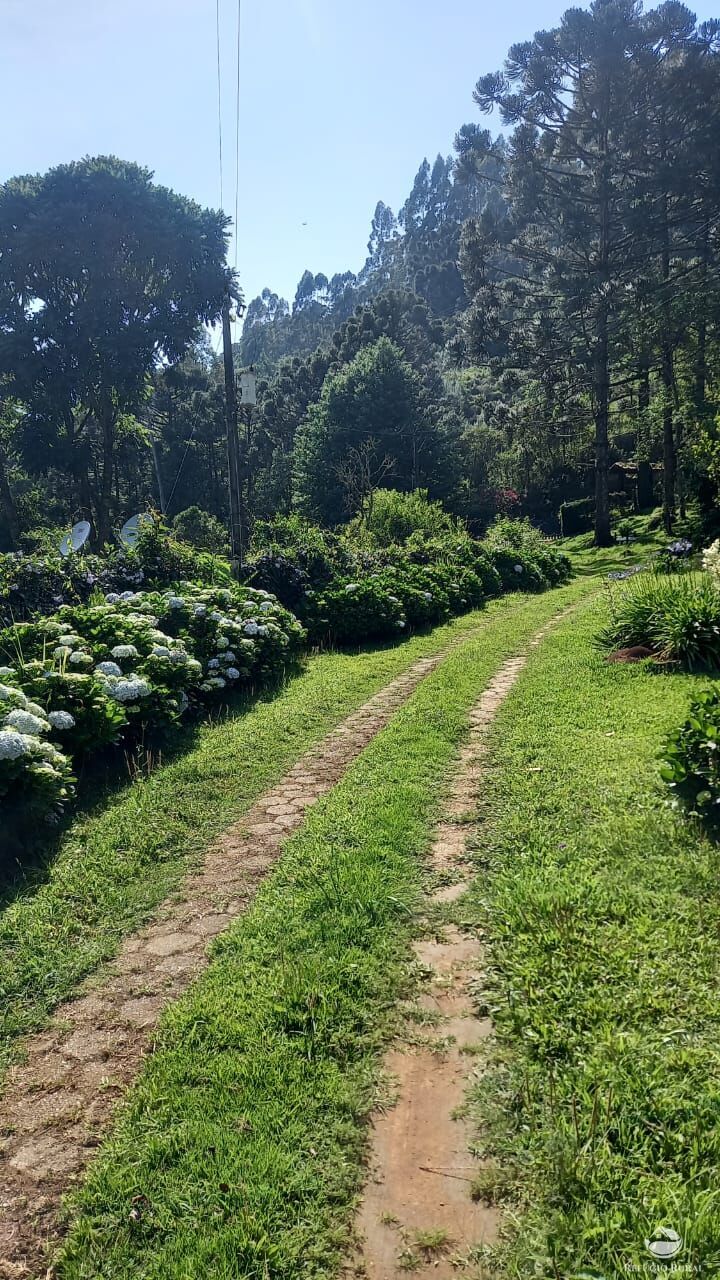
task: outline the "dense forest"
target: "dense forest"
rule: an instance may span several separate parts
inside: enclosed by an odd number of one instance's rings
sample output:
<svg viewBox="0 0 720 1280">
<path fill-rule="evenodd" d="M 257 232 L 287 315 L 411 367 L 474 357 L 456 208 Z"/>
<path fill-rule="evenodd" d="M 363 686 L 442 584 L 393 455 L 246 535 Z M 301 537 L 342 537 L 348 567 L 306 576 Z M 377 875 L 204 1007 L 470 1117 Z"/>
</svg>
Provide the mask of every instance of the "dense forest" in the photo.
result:
<svg viewBox="0 0 720 1280">
<path fill-rule="evenodd" d="M 226 259 L 229 219 L 153 184 L 151 172 L 104 156 L 9 180 L 0 189 L 0 540 L 5 551 L 34 545 L 46 532 L 87 517 L 97 545 L 108 541 L 130 513 L 155 507 L 202 547 L 223 549 L 229 519 L 224 368 L 207 338 L 228 294 L 245 318 L 235 367 L 254 365 L 259 378 L 257 406 L 241 410 L 239 450 L 246 534 L 257 519 L 296 511 L 330 527 L 354 517 L 378 488 L 423 489 L 480 533 L 496 514 L 528 514 L 550 533 L 594 527 L 597 543 L 609 543 L 614 516 L 660 504 L 667 532 L 691 508 L 711 524 L 720 474 L 717 427 L 720 233 L 720 158 L 716 130 L 720 93 L 720 23 L 703 22 L 674 0 L 646 13 L 632 0 L 596 0 L 589 10 L 569 9 L 559 27 L 510 48 L 503 70 L 481 74 L 472 96 L 496 132 L 475 121 L 459 128 L 451 155 L 423 162 L 398 214 L 379 200 L 372 218 L 366 261 L 359 273 L 303 274 L 291 305 L 268 288 L 245 307 Z"/>
</svg>

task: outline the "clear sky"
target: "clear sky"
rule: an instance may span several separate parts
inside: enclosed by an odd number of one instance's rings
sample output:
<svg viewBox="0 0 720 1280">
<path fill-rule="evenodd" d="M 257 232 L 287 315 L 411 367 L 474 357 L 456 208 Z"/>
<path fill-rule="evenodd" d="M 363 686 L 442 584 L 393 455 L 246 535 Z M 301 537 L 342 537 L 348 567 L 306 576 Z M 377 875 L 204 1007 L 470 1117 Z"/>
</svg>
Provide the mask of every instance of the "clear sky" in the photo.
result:
<svg viewBox="0 0 720 1280">
<path fill-rule="evenodd" d="M 238 270 L 247 301 L 266 285 L 291 299 L 304 268 L 329 274 L 362 265 L 373 210 L 378 198 L 398 209 L 424 156 L 451 152 L 454 133 L 463 122 L 481 119 L 470 95 L 480 73 L 499 68 L 509 45 L 557 22 L 568 0 L 254 0 L 241 0 L 241 51 Z M 89 154 L 113 153 L 151 167 L 157 180 L 214 208 L 220 205 L 216 44 L 216 0 L 0 0 L 0 117 L 3 121 L 0 178 L 36 171 Z M 219 0 L 222 44 L 223 208 L 235 215 L 236 0 Z"/>
</svg>

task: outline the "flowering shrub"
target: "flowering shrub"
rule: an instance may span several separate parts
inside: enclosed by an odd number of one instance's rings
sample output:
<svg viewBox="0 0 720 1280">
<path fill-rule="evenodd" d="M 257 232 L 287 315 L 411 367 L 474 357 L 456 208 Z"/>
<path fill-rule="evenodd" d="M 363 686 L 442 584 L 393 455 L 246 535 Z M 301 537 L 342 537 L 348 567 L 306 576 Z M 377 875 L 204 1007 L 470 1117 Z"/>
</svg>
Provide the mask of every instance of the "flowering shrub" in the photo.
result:
<svg viewBox="0 0 720 1280">
<path fill-rule="evenodd" d="M 354 582 L 336 582 L 329 588 L 319 593 L 312 599 L 309 619 L 311 631 L 315 637 L 341 644 L 354 643 L 361 644 L 365 639 L 391 638 L 403 633 L 407 625 L 400 599 L 382 583 L 379 575 Z"/>
<path fill-rule="evenodd" d="M 30 700 L 22 690 L 9 683 L 0 683 L 0 803 L 8 816 L 14 811 L 32 817 L 59 810 L 71 793 L 73 780 L 69 760 L 49 739 L 54 730 L 66 722 L 62 717 L 59 724 L 55 715 L 46 715 L 43 707 Z"/>
<path fill-rule="evenodd" d="M 691 704 L 687 719 L 669 738 L 666 744 L 664 762 L 661 768 L 661 775 L 671 788 L 677 788 L 680 794 L 698 811 L 708 814 L 720 804 L 720 690 L 706 690 L 699 693 Z"/>
<path fill-rule="evenodd" d="M 20 552 L 0 555 L 0 627 L 53 612 L 65 604 L 79 604 L 87 602 L 93 594 L 167 587 L 182 580 L 191 579 L 229 584 L 231 580 L 229 565 L 219 557 L 196 551 L 172 536 L 160 520 L 154 518 L 142 523 L 135 548 L 118 547 L 97 555 L 83 551 L 64 558 L 57 552 L 24 554 Z"/>
<path fill-rule="evenodd" d="M 162 725 L 179 718 L 194 704 L 199 710 L 206 700 L 249 681 L 264 681 L 282 671 L 302 647 L 306 635 L 300 623 L 268 594 L 245 588 L 187 588 L 181 592 L 109 594 L 102 604 L 64 606 L 50 618 L 18 624 L 0 631 L 0 678 L 6 691 L 0 706 L 5 764 L 0 769 L 0 800 L 5 811 L 7 793 L 12 782 L 13 796 L 23 798 L 32 782 L 34 802 L 45 800 L 45 809 L 57 808 L 69 795 L 70 758 L 126 738 L 135 730 Z M 25 790 L 14 785 L 21 776 L 25 781 Z"/>
</svg>

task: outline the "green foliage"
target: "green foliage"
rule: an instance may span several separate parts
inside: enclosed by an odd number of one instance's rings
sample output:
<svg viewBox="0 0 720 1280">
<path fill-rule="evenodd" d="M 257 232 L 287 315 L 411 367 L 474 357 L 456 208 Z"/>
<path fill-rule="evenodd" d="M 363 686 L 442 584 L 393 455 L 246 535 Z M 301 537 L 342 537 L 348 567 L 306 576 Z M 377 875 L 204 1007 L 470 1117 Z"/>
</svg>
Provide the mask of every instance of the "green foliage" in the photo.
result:
<svg viewBox="0 0 720 1280">
<path fill-rule="evenodd" d="M 173 532 L 178 539 L 191 545 L 194 549 L 220 555 L 229 555 L 227 531 L 218 519 L 210 513 L 195 505 L 187 508 L 176 515 L 172 523 Z"/>
<path fill-rule="evenodd" d="M 691 703 L 686 720 L 668 738 L 665 748 L 661 776 L 671 787 L 678 788 L 680 795 L 689 800 L 690 805 L 706 815 L 716 817 L 715 806 L 720 805 L 720 690 L 708 689 L 698 693 Z"/>
<path fill-rule="evenodd" d="M 69 762 L 62 752 L 76 758 L 121 739 L 127 745 L 144 729 L 155 729 L 178 720 L 190 710 L 201 711 L 207 700 L 240 686 L 278 678 L 298 654 L 305 638 L 301 625 L 267 593 L 245 588 L 200 588 L 187 585 L 181 593 L 111 593 L 103 603 L 62 607 L 53 617 L 14 625 L 0 632 L 0 655 L 6 660 L 5 677 L 11 687 L 5 698 L 14 714 L 3 722 L 5 737 L 0 740 L 0 759 L 7 783 L 0 793 L 3 812 L 27 809 L 19 779 L 31 786 L 34 810 L 44 798 L 50 811 L 68 797 Z"/>
<path fill-rule="evenodd" d="M 295 499 L 302 512 L 331 526 L 338 523 L 367 502 L 380 480 L 390 474 L 399 486 L 409 488 L 428 475 L 434 460 L 433 434 L 422 410 L 419 380 L 397 346 L 385 337 L 363 349 L 347 366 L 326 377 L 318 403 L 311 406 L 295 440 Z M 422 474 L 413 474 L 413 445 L 423 455 Z"/>
<path fill-rule="evenodd" d="M 430 502 L 427 490 L 417 489 L 408 493 L 390 489 L 379 489 L 373 493 L 363 515 L 351 522 L 348 530 L 351 537 L 356 533 L 378 546 L 387 547 L 397 543 L 405 543 L 415 533 L 431 538 L 452 532 L 455 526 L 453 519 L 443 508 L 440 502 Z"/>
<path fill-rule="evenodd" d="M 332 585 L 312 596 L 308 611 L 308 621 L 312 634 L 332 643 L 343 644 L 361 644 L 370 639 L 394 639 L 406 626 L 401 600 L 384 585 L 379 575 L 372 575 L 354 582 L 333 581 Z"/>
<path fill-rule="evenodd" d="M 57 551 L 57 538 L 41 553 L 10 553 L 0 557 L 0 626 L 56 611 L 60 605 L 87 602 L 94 592 L 121 592 L 129 590 L 166 587 L 184 580 L 194 580 L 229 585 L 232 580 L 229 563 L 221 557 L 197 551 L 171 535 L 160 517 L 154 516 L 142 523 L 136 545 L 131 549 L 120 547 L 100 556 L 82 552 L 63 557 Z"/>
<path fill-rule="evenodd" d="M 50 814 L 57 814 L 72 793 L 72 774 L 69 760 L 49 740 L 53 728 L 43 707 L 29 699 L 24 691 L 16 685 L 13 672 L 5 671 L 0 684 L 0 807 L 7 825 L 16 822 L 19 816 L 29 823 Z"/>
<path fill-rule="evenodd" d="M 595 502 L 593 498 L 586 497 L 570 501 L 563 502 L 560 507 L 559 512 L 560 532 L 563 537 L 571 537 L 592 527 L 595 510 Z"/>
<path fill-rule="evenodd" d="M 225 263 L 228 219 L 153 183 L 151 171 L 106 155 L 56 167 L 46 174 L 13 178 L 0 187 L 0 379 L 8 379 L 10 393 L 26 406 L 21 451 L 31 472 L 44 475 L 53 467 L 71 480 L 77 509 L 92 507 L 98 543 L 110 541 L 114 466 L 117 453 L 141 439 L 143 432 L 134 417 L 146 399 L 148 374 L 163 361 L 181 360 L 202 322 L 210 323 L 219 316 L 225 289 L 235 285 Z"/>
<path fill-rule="evenodd" d="M 609 619 L 598 635 L 598 644 L 609 649 L 637 646 L 648 647 L 660 662 L 679 665 L 688 670 L 720 668 L 720 589 L 707 574 L 684 573 L 670 576 L 646 573 L 634 578 L 620 589 L 611 591 L 609 599 Z"/>
<path fill-rule="evenodd" d="M 720 1164 L 717 974 L 720 961 L 720 907 L 717 845 L 668 804 L 659 783 L 659 753 L 666 735 L 682 719 L 698 684 L 681 673 L 661 678 L 641 667 L 605 664 L 591 645 L 599 611 L 596 598 L 563 622 L 533 655 L 511 698 L 502 705 L 492 730 L 482 798 L 483 838 L 477 849 L 477 880 L 455 917 L 465 930 L 481 932 L 489 961 L 480 1000 L 492 1011 L 496 1047 L 471 1096 L 472 1146 L 483 1152 L 485 1168 L 499 1167 L 496 1189 L 509 1207 L 507 1232 L 486 1263 L 493 1278 L 593 1276 L 627 1280 L 649 1267 L 645 1241 L 661 1223 L 675 1228 L 685 1242 L 677 1267 L 710 1274 L 720 1266 L 720 1224 L 714 1207 Z"/>
</svg>

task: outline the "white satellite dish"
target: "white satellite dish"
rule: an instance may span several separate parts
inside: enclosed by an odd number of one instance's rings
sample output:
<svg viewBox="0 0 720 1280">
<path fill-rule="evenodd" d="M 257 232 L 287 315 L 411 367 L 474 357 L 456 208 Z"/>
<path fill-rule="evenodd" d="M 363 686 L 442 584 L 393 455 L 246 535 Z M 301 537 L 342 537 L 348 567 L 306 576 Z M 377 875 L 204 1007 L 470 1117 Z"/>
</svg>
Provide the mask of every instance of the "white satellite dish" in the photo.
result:
<svg viewBox="0 0 720 1280">
<path fill-rule="evenodd" d="M 91 524 L 87 521 L 80 521 L 73 526 L 69 534 L 64 537 L 61 541 L 59 549 L 61 555 L 65 557 L 69 556 L 73 551 L 77 551 L 82 547 L 89 537 L 91 530 Z"/>
<path fill-rule="evenodd" d="M 127 520 L 120 532 L 119 537 L 122 544 L 129 549 L 134 548 L 138 538 L 141 525 L 150 521 L 151 518 L 145 513 L 138 513 Z"/>
</svg>

